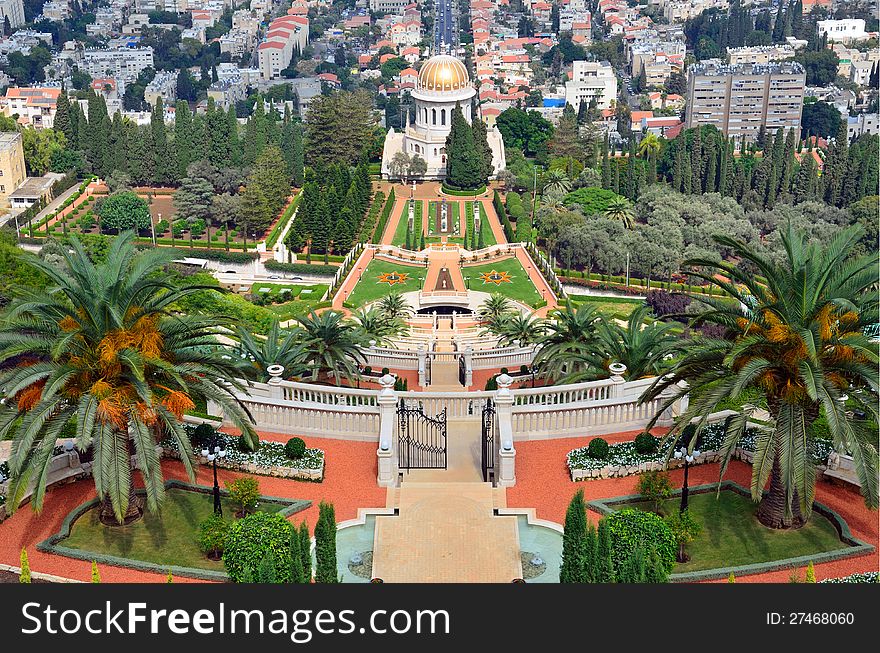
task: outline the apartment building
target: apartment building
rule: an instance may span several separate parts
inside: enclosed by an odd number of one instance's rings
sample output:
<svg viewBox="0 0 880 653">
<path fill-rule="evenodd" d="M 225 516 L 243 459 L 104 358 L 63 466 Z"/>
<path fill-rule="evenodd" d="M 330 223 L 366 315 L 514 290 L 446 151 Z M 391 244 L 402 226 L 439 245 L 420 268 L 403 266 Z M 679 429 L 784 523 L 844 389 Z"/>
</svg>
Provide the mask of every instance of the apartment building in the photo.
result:
<svg viewBox="0 0 880 653">
<path fill-rule="evenodd" d="M 732 48 L 728 48 L 729 63 L 733 65 L 746 64 L 768 64 L 772 62 L 789 59 L 795 57 L 795 48 L 788 44 L 777 44 L 779 45 Z"/>
<path fill-rule="evenodd" d="M 769 132 L 779 128 L 800 130 L 806 75 L 803 67 L 798 62 L 784 62 L 765 65 L 750 64 L 730 65 L 717 60 L 707 60 L 688 68 L 687 113 L 685 127 L 690 128 L 705 125 L 713 125 L 740 144 L 755 140 L 762 125 Z"/>
<path fill-rule="evenodd" d="M 70 15 L 70 7 L 68 2 L 64 0 L 51 0 L 44 3 L 42 9 L 42 14 L 46 20 L 59 22 L 67 19 Z"/>
<path fill-rule="evenodd" d="M 856 116 L 847 116 L 848 137 L 852 139 L 865 134 L 876 134 L 880 133 L 880 116 L 876 113 L 867 114 L 863 113 Z"/>
<path fill-rule="evenodd" d="M 730 6 L 728 0 L 664 0 L 663 5 L 664 16 L 669 23 L 683 23 L 689 19 L 697 17 L 704 11 L 713 8 L 726 9 Z"/>
<path fill-rule="evenodd" d="M 144 91 L 144 99 L 152 108 L 155 104 L 160 96 L 163 101 L 163 106 L 169 107 L 174 105 L 176 101 L 177 79 L 178 75 L 178 71 L 158 71 L 153 79 L 146 87 Z"/>
<path fill-rule="evenodd" d="M 411 0 L 370 0 L 369 3 L 370 11 L 378 13 L 402 13 L 405 8 L 412 3 Z"/>
<path fill-rule="evenodd" d="M 25 17 L 23 0 L 0 0 L 0 24 L 7 18 L 8 18 L 12 28 L 20 27 L 25 24 Z"/>
<path fill-rule="evenodd" d="M 43 87 L 8 87 L 4 97 L 0 97 L 0 112 L 7 116 L 17 115 L 19 124 L 23 126 L 29 126 L 38 129 L 53 127 L 56 110 L 57 100 L 61 92 L 61 88 Z"/>
<path fill-rule="evenodd" d="M 854 41 L 863 40 L 877 34 L 865 32 L 866 21 L 863 19 L 842 19 L 840 20 L 826 20 L 817 22 L 817 31 L 820 36 L 826 36 L 829 42 L 842 42 L 846 43 Z"/>
<path fill-rule="evenodd" d="M 264 80 L 279 79 L 283 70 L 288 67 L 295 52 L 300 52 L 308 45 L 309 31 L 309 19 L 301 16 L 286 15 L 272 21 L 268 28 L 265 39 L 258 47 L 258 64 L 261 71 L 261 75 Z"/>
<path fill-rule="evenodd" d="M 154 63 L 152 47 L 135 48 L 122 47 L 118 48 L 84 50 L 83 55 L 83 63 L 86 71 L 93 77 L 121 77 L 127 79 L 136 78 L 141 71 L 148 67 L 152 67 Z"/>
<path fill-rule="evenodd" d="M 565 100 L 577 110 L 581 102 L 589 103 L 595 97 L 599 109 L 609 109 L 617 94 L 617 80 L 612 67 L 608 62 L 574 61 L 571 78 L 565 85 Z"/>
<path fill-rule="evenodd" d="M 26 177 L 21 133 L 15 132 L 1 132 L 0 137 L 0 206 L 9 207 L 9 197 L 24 181 Z"/>
</svg>

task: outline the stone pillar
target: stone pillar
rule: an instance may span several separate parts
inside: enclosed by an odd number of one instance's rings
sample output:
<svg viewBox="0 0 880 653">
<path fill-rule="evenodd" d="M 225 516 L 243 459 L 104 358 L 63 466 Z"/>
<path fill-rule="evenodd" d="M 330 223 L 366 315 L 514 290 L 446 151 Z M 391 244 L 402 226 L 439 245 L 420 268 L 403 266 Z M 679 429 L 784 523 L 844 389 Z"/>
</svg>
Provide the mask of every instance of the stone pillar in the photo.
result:
<svg viewBox="0 0 880 653">
<path fill-rule="evenodd" d="M 465 370 L 465 386 L 470 387 L 473 383 L 473 349 L 471 345 L 467 345 L 464 350 Z"/>
<path fill-rule="evenodd" d="M 515 473 L 515 461 L 516 453 L 513 442 L 512 417 L 512 409 L 514 398 L 510 387 L 513 380 L 508 374 L 502 374 L 497 379 L 498 389 L 495 395 L 496 417 L 498 421 L 498 428 L 499 446 L 497 463 L 498 469 L 496 476 L 497 484 L 502 487 L 509 487 L 515 485 L 516 480 Z"/>
<path fill-rule="evenodd" d="M 426 387 L 426 368 L 427 354 L 424 345 L 420 344 L 417 351 L 418 361 L 418 382 L 420 387 Z"/>
<path fill-rule="evenodd" d="M 625 383 L 623 376 L 627 369 L 624 364 L 615 362 L 609 365 L 609 370 L 612 375 L 610 378 L 612 385 L 609 397 L 616 398 L 623 396 L 623 386 Z"/>
<path fill-rule="evenodd" d="M 267 383 L 270 388 L 270 396 L 274 399 L 283 399 L 283 388 L 281 387 L 282 377 L 284 367 L 278 364 L 274 364 L 267 367 L 266 371 L 271 376 Z"/>
<path fill-rule="evenodd" d="M 377 482 L 380 487 L 391 487 L 396 486 L 398 477 L 397 461 L 395 456 L 394 435 L 396 420 L 397 395 L 393 388 L 396 378 L 389 373 L 379 379 L 381 387 L 377 400 L 379 407 L 379 440 L 377 452 L 378 471 Z"/>
</svg>

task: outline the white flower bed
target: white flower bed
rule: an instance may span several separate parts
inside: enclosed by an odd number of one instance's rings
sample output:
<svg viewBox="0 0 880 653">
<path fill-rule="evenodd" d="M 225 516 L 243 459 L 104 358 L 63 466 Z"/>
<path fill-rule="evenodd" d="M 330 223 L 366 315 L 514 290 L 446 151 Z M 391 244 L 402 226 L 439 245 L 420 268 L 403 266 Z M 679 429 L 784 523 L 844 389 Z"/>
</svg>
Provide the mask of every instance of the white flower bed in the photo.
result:
<svg viewBox="0 0 880 653">
<path fill-rule="evenodd" d="M 587 446 L 570 451 L 567 455 L 567 464 L 573 481 L 629 476 L 647 471 L 681 467 L 684 462 L 673 458 L 667 462 L 665 452 L 658 450 L 653 453 L 641 454 L 636 451 L 634 441 L 615 444 L 609 444 L 608 456 L 604 459 L 590 458 Z M 720 448 L 723 440 L 723 423 L 717 422 L 705 426 L 701 431 L 700 449 L 701 453 L 691 465 L 720 462 L 721 458 Z M 753 457 L 756 429 L 747 429 L 733 455 L 735 458 L 751 464 Z M 831 451 L 831 443 L 824 441 L 816 441 L 816 449 L 813 453 L 813 461 L 818 466 L 824 466 Z"/>
<path fill-rule="evenodd" d="M 239 437 L 217 432 L 218 444 L 226 449 L 226 457 L 216 459 L 218 467 L 262 475 L 319 482 L 323 480 L 325 456 L 323 450 L 307 448 L 301 458 L 293 460 L 286 455 L 283 443 L 261 440 L 257 449 L 253 451 L 241 448 Z M 181 457 L 173 440 L 166 440 L 160 443 L 166 456 L 177 458 Z M 208 460 L 194 447 L 198 461 L 203 464 L 208 464 Z"/>
<path fill-rule="evenodd" d="M 867 572 L 863 573 L 858 573 L 843 577 L 837 578 L 833 578 L 820 581 L 820 583 L 830 583 L 834 584 L 847 583 L 878 583 L 878 572 Z"/>
</svg>

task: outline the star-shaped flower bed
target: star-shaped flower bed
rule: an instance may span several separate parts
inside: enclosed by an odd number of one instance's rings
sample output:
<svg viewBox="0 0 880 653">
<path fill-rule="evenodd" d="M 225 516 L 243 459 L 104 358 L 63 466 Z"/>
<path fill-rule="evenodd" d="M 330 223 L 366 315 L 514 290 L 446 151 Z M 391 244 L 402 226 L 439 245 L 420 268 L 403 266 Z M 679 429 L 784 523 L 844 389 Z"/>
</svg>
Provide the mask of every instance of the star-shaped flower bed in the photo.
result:
<svg viewBox="0 0 880 653">
<path fill-rule="evenodd" d="M 408 279 L 409 273 L 389 272 L 380 274 L 378 278 L 378 283 L 386 283 L 392 286 L 396 284 L 404 284 Z"/>
<path fill-rule="evenodd" d="M 503 283 L 513 283 L 509 273 L 505 271 L 500 272 L 493 270 L 486 273 L 481 273 L 480 277 L 485 285 L 487 283 L 492 283 L 496 285 L 499 285 Z"/>
</svg>

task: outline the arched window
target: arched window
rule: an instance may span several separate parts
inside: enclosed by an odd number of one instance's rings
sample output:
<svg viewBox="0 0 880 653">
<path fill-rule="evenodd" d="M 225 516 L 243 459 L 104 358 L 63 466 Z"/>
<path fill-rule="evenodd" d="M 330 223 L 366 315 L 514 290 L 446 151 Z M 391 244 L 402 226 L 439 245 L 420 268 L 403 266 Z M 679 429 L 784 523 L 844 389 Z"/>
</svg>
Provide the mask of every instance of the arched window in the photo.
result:
<svg viewBox="0 0 880 653">
<path fill-rule="evenodd" d="M 445 109 L 441 109 L 441 125 L 446 125 L 446 109 L 444 108 Z"/>
<path fill-rule="evenodd" d="M 436 126 L 437 122 L 437 113 L 436 109 L 432 109 L 432 117 L 431 124 Z"/>
</svg>

